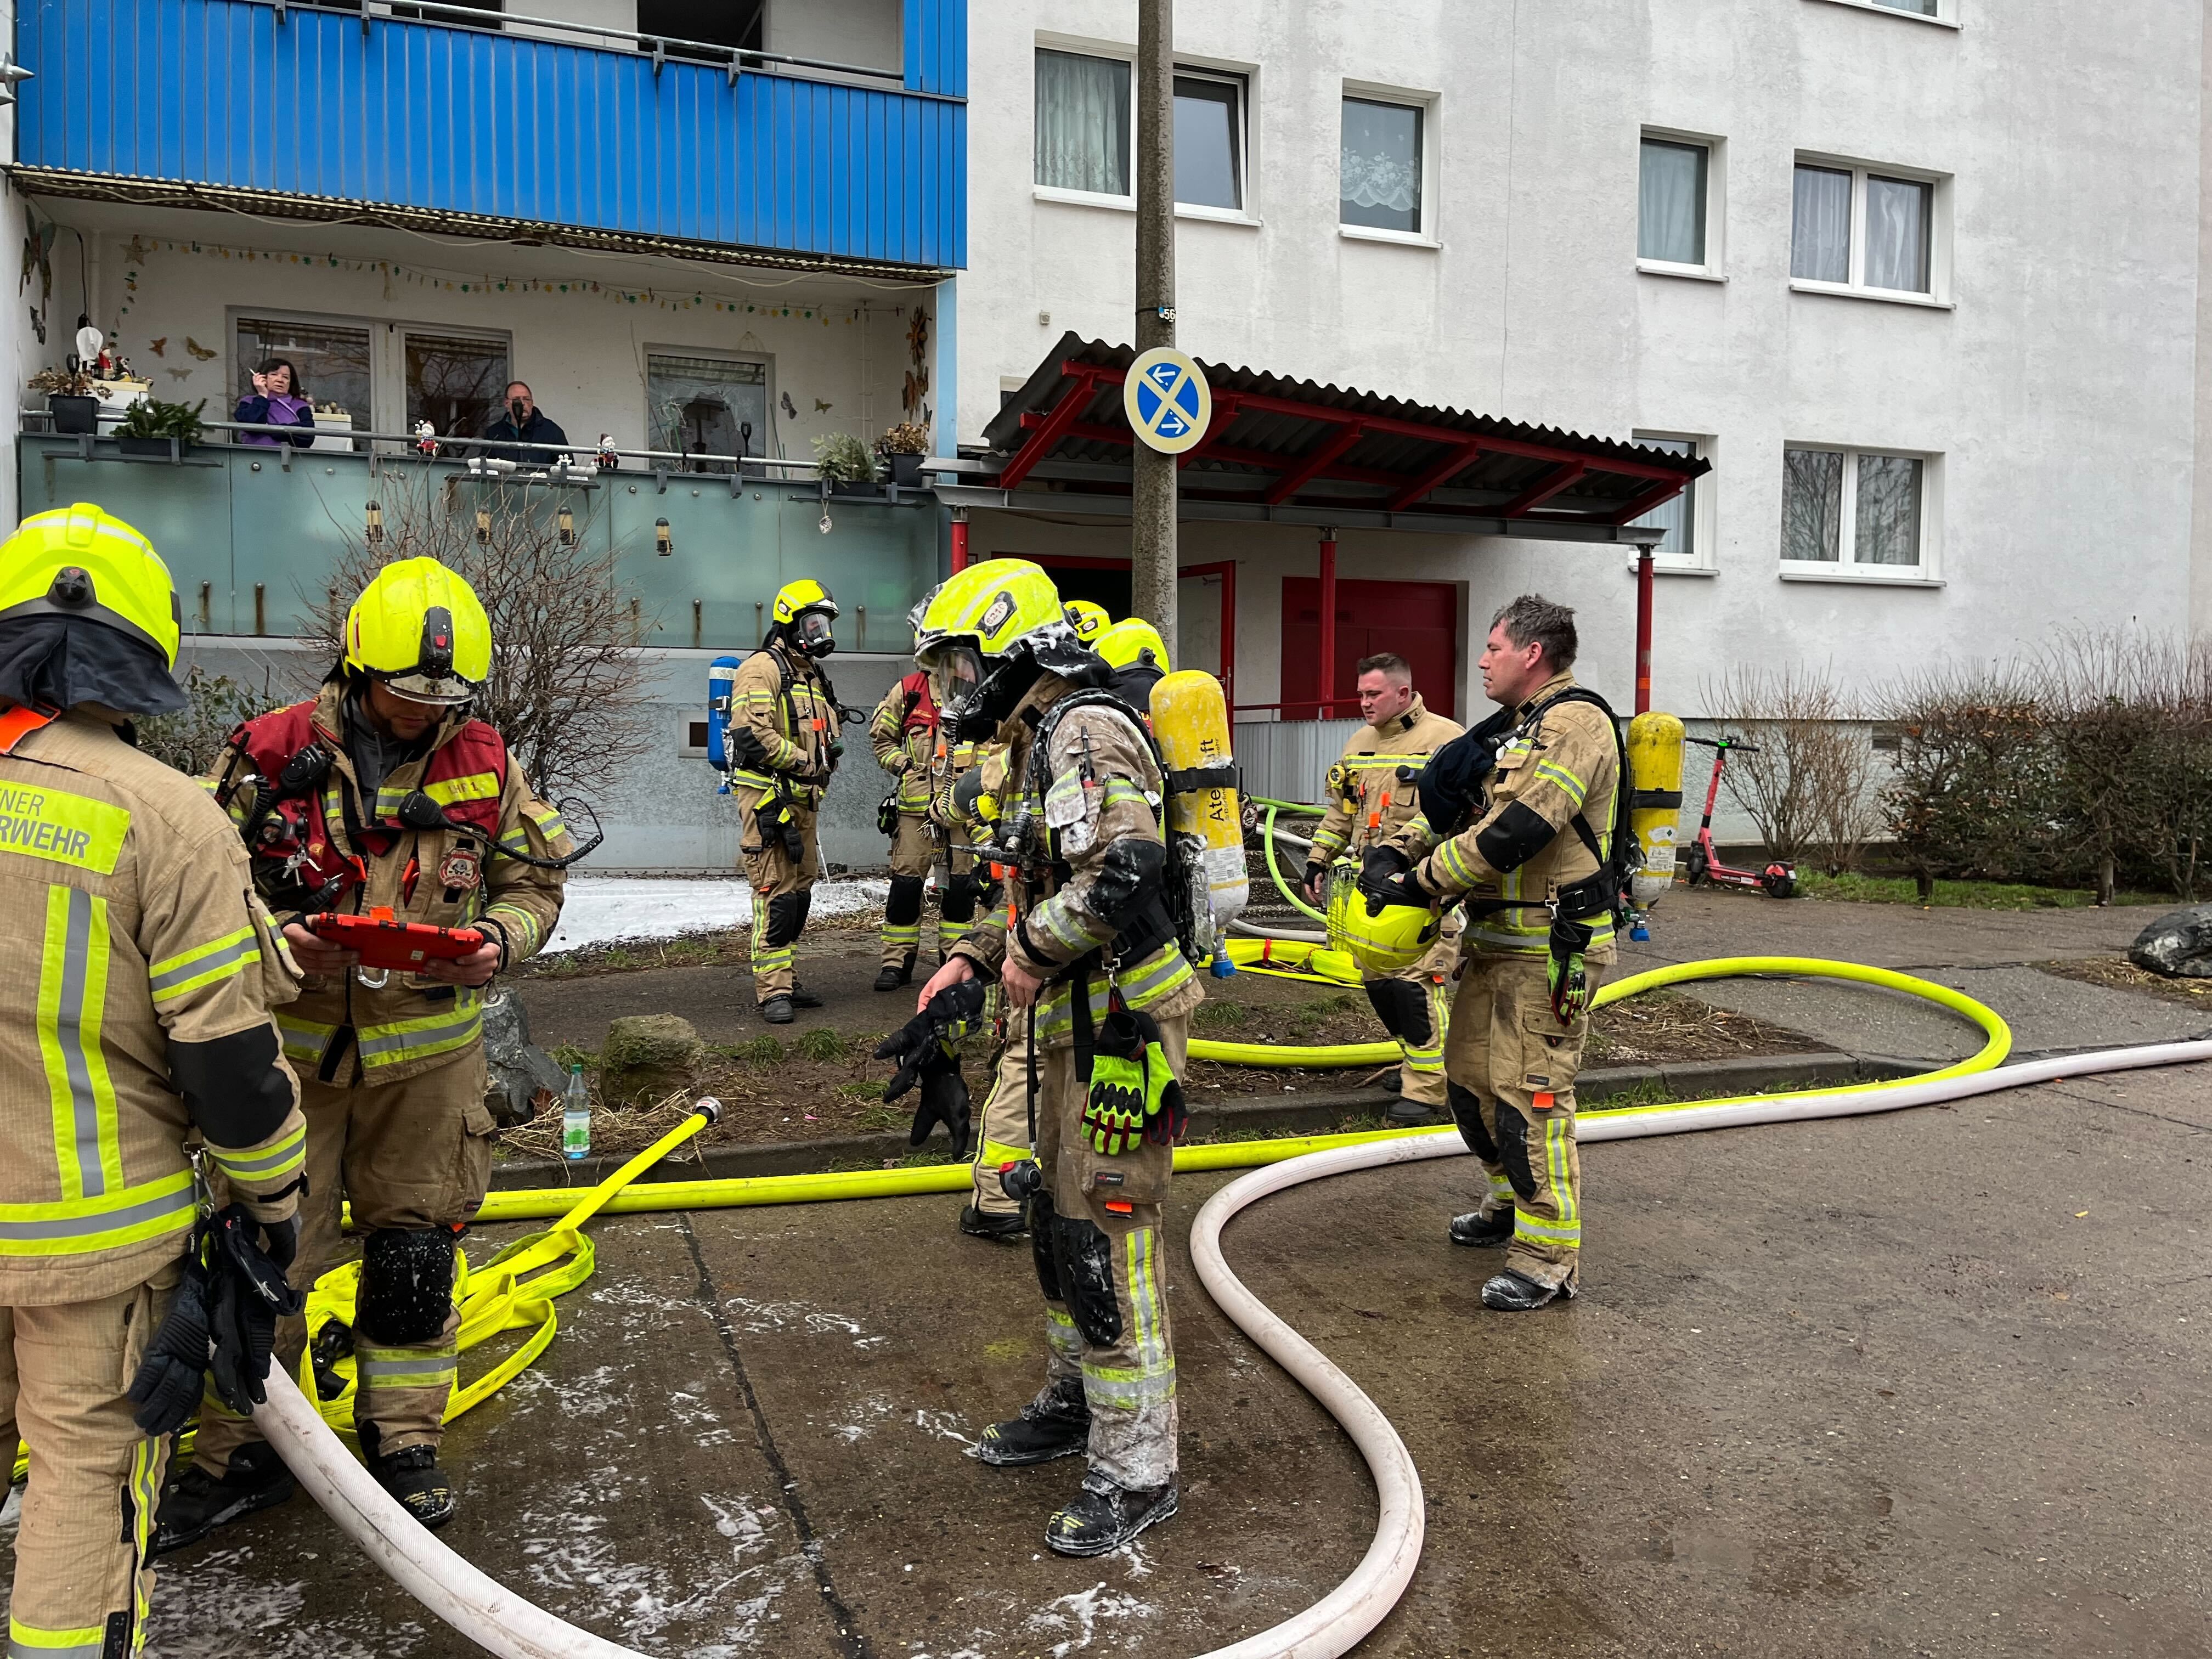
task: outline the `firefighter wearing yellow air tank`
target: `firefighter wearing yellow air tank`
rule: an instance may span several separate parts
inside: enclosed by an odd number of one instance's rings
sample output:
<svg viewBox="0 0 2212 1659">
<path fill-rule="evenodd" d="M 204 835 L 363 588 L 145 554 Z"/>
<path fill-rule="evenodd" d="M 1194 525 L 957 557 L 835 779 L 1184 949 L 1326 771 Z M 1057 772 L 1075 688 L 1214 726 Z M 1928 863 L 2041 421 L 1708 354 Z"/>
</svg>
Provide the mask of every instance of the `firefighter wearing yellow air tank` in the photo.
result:
<svg viewBox="0 0 2212 1659">
<path fill-rule="evenodd" d="M 1408 824 L 1395 842 L 1367 854 L 1355 923 L 1380 935 L 1431 922 L 1438 901 L 1465 903 L 1464 951 L 1445 1056 L 1450 1105 L 1465 1140 L 1484 1165 L 1489 1188 L 1478 1208 L 1451 1221 L 1452 1241 L 1473 1248 L 1507 1247 L 1504 1266 L 1482 1288 L 1485 1305 L 1507 1312 L 1533 1310 L 1577 1295 L 1583 1218 L 1573 1091 L 1589 1030 L 1590 1002 L 1615 955 L 1614 921 L 1628 874 L 1613 854 L 1626 847 L 1620 739 L 1609 708 L 1571 676 L 1577 642 L 1571 610 L 1526 594 L 1497 613 L 1480 663 L 1486 693 L 1508 711 L 1473 826 L 1438 841 L 1424 817 Z"/>
<path fill-rule="evenodd" d="M 918 669 L 894 683 L 875 709 L 869 726 L 870 742 L 879 765 L 895 778 L 893 790 L 878 808 L 878 825 L 890 837 L 890 886 L 881 936 L 882 957 L 873 989 L 889 992 L 909 981 L 921 945 L 925 894 L 933 866 L 942 872 L 935 959 L 939 962 L 973 921 L 979 884 L 965 836 L 953 834 L 932 809 L 932 803 L 975 763 L 975 745 L 953 740 L 941 717 L 939 692 L 927 674 Z"/>
<path fill-rule="evenodd" d="M 1356 686 L 1365 725 L 1352 734 L 1325 780 L 1326 813 L 1314 839 L 1303 882 L 1312 902 L 1326 902 L 1328 868 L 1337 858 L 1361 860 L 1370 847 L 1389 842 L 1417 813 L 1419 800 L 1413 779 L 1437 750 L 1463 731 L 1456 722 L 1430 711 L 1412 683 L 1412 667 L 1401 656 L 1382 653 L 1358 661 Z M 1448 1103 L 1443 1059 L 1448 1026 L 1449 980 L 1457 956 L 1456 925 L 1447 921 L 1435 949 L 1412 967 L 1395 972 L 1363 971 L 1364 988 L 1380 1022 L 1401 1048 L 1399 1098 L 1388 1111 L 1392 1121 L 1413 1124 L 1442 1121 Z"/>
<path fill-rule="evenodd" d="M 803 931 L 821 865 L 817 815 L 842 751 L 840 706 L 821 664 L 835 649 L 832 625 L 839 609 L 825 586 L 808 578 L 787 584 L 775 596 L 772 622 L 761 647 L 739 665 L 732 682 L 728 736 L 734 763 L 728 779 L 741 808 L 740 856 L 753 893 L 751 961 L 757 1003 L 767 1023 L 789 1024 L 795 1008 L 820 1007 L 820 999 L 797 983 L 794 947 Z"/>
<path fill-rule="evenodd" d="M 1047 1316 L 1046 1383 L 1018 1416 L 987 1429 L 975 1454 L 987 1465 L 1008 1468 L 1087 1452 L 1090 1467 L 1078 1491 L 1046 1526 L 1047 1545 L 1062 1555 L 1101 1555 L 1174 1514 L 1178 1504 L 1176 1374 L 1167 1308 L 1162 1208 L 1172 1170 L 1172 1145 L 1184 1116 L 1179 1083 L 1191 1012 L 1204 998 L 1163 897 L 1175 858 L 1164 843 L 1165 775 L 1139 714 L 1105 690 L 1106 666 L 1078 640 L 1046 573 L 1027 562 L 997 559 L 955 574 L 932 599 L 921 621 L 918 659 L 946 678 L 948 713 L 965 735 L 1005 742 L 1007 787 L 995 848 L 1008 869 L 1006 908 L 979 921 L 918 999 L 926 1024 L 940 994 L 953 1000 L 977 976 L 998 979 L 1011 1007 L 1028 1010 L 1038 1071 L 1036 1163 L 1020 1167 Z"/>
<path fill-rule="evenodd" d="M 131 718 L 176 714 L 186 701 L 171 676 L 179 641 L 178 600 L 166 567 L 143 536 L 96 506 L 82 503 L 28 518 L 0 549 L 0 929 L 7 945 L 0 978 L 0 1445 L 28 1444 L 31 1473 L 15 1539 L 8 1654 L 125 1659 L 140 1652 L 155 1577 L 144 1565 L 171 1434 L 198 1406 L 210 1356 L 204 1280 L 181 1270 L 198 1213 L 185 1141 L 196 1130 L 210 1166 L 226 1175 L 235 1206 L 208 1218 L 229 1243 L 212 1256 L 219 1278 L 254 1259 L 276 1288 L 295 1255 L 305 1130 L 268 1007 L 297 985 L 250 883 L 237 832 L 198 785 L 139 750 L 126 734 Z M 244 1356 L 224 1320 L 216 1366 L 235 1384 Z"/>
<path fill-rule="evenodd" d="M 458 1507 L 454 1489 L 436 1460 L 458 1365 L 459 1315 L 450 1291 L 458 1238 L 488 1188 L 495 1126 L 486 1107 L 482 990 L 497 973 L 532 958 L 554 932 L 574 848 L 562 817 L 537 794 L 497 731 L 467 711 L 494 663 L 492 623 L 463 577 L 426 556 L 385 565 L 351 605 L 337 661 L 316 697 L 252 720 L 233 734 L 213 786 L 244 839 L 255 880 L 307 978 L 299 998 L 277 1012 L 286 1057 L 300 1079 L 308 1146 L 300 1256 L 303 1285 L 336 1262 L 344 1204 L 362 1241 L 360 1287 L 350 1342 L 359 1378 L 354 1415 L 366 1462 L 380 1483 L 426 1528 L 445 1525 Z M 155 1548 L 173 1549 L 293 1493 L 291 1475 L 251 1422 L 210 1400 L 204 1411 L 193 1462 L 164 1493 Z M 364 968 L 356 954 L 310 932 L 305 916 L 378 910 L 401 922 L 477 930 L 484 941 L 473 953 L 408 972 Z M 277 1329 L 276 1362 L 295 1373 L 309 1334 L 296 1317 Z"/>
</svg>

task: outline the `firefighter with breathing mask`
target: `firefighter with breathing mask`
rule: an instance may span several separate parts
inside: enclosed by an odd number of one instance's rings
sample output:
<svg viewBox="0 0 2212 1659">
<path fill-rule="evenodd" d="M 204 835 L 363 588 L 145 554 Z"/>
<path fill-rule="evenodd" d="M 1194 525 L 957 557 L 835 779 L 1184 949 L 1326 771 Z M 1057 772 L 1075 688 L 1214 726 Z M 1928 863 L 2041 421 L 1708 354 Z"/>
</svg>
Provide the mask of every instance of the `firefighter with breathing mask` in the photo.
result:
<svg viewBox="0 0 2212 1659">
<path fill-rule="evenodd" d="M 301 1206 L 301 1285 L 335 1265 L 343 1203 L 363 1240 L 355 1324 L 314 1332 L 317 1346 L 349 1346 L 356 1365 L 356 1420 L 363 1454 L 379 1482 L 426 1528 L 444 1525 L 457 1501 L 436 1455 L 458 1364 L 459 1316 L 451 1291 L 459 1238 L 488 1188 L 495 1124 L 487 1107 L 482 988 L 499 972 L 535 956 L 556 924 L 573 844 L 559 814 L 538 799 L 497 731 L 466 712 L 492 670 L 494 637 L 483 605 L 462 576 L 426 556 L 386 564 L 368 583 L 346 615 L 338 659 L 316 698 L 252 720 L 232 736 L 214 788 L 243 836 L 255 880 L 307 980 L 299 999 L 278 1012 L 285 1056 L 299 1078 L 307 1122 L 308 1197 Z M 164 1493 L 155 1549 L 174 1549 L 293 1493 L 293 1478 L 252 1423 L 211 1396 L 204 1407 L 193 1463 Z M 371 969 L 305 926 L 306 916 L 388 909 L 395 921 L 477 930 L 485 940 L 473 953 L 406 970 Z M 310 1333 L 294 1317 L 278 1330 L 276 1362 L 295 1372 Z"/>
<path fill-rule="evenodd" d="M 868 730 L 877 761 L 896 781 L 878 811 L 878 826 L 890 838 L 890 880 L 881 938 L 882 958 L 873 989 L 890 991 L 909 981 L 920 950 L 926 889 L 933 866 L 941 872 L 936 961 L 940 962 L 973 921 L 979 888 L 967 836 L 945 822 L 933 805 L 975 761 L 975 745 L 955 740 L 940 716 L 940 696 L 929 674 L 918 669 L 895 682 L 874 710 Z"/>
<path fill-rule="evenodd" d="M 165 565 L 143 535 L 94 504 L 81 503 L 28 518 L 0 549 L 0 921 L 12 941 L 0 980 L 0 1444 L 28 1443 L 31 1473 L 15 1544 L 8 1653 L 125 1659 L 141 1651 L 154 1577 L 145 1566 L 171 1435 L 199 1405 L 213 1338 L 216 1382 L 243 1409 L 262 1400 L 268 1341 L 282 1308 L 298 1305 L 283 1274 L 295 1261 L 305 1131 L 268 1006 L 297 988 L 232 825 L 197 783 L 135 748 L 131 717 L 176 714 L 186 700 L 171 676 L 179 642 L 179 602 Z M 185 1140 L 197 1129 L 205 1166 L 223 1175 L 232 1203 L 201 1211 Z"/>
<path fill-rule="evenodd" d="M 994 559 L 956 574 L 937 592 L 921 621 L 917 660 L 943 677 L 958 736 L 1005 743 L 1006 789 L 990 856 L 1007 870 L 1007 909 L 982 919 L 919 995 L 920 1014 L 885 1049 L 938 1042 L 960 1019 L 980 1012 L 982 979 L 996 978 L 1012 1009 L 1028 1011 L 1024 1076 L 1034 1075 L 1035 1160 L 1007 1173 L 1008 1188 L 1024 1198 L 1047 1316 L 1047 1382 L 1019 1416 L 987 1429 L 976 1455 L 992 1466 L 1019 1466 L 1086 1452 L 1090 1467 L 1076 1494 L 1047 1524 L 1048 1547 L 1074 1557 L 1102 1554 L 1174 1514 L 1178 1504 L 1176 1373 L 1167 1309 L 1162 1211 L 1184 1112 L 1179 1083 L 1191 1012 L 1204 994 L 1182 951 L 1165 896 L 1171 858 L 1164 839 L 1164 771 L 1139 715 L 1107 690 L 1112 671 L 1079 641 L 1045 572 L 1028 562 Z"/>
<path fill-rule="evenodd" d="M 821 865 L 817 816 L 842 752 L 840 705 L 821 663 L 836 650 L 832 625 L 839 607 L 822 583 L 804 578 L 784 586 L 775 597 L 772 622 L 761 647 L 741 662 L 732 682 L 728 738 L 735 763 L 728 779 L 740 802 L 742 868 L 753 890 L 751 961 L 757 1003 L 764 1020 L 789 1024 L 797 1008 L 819 1008 L 820 999 L 798 984 L 794 970 L 795 946 L 804 928 Z"/>
</svg>

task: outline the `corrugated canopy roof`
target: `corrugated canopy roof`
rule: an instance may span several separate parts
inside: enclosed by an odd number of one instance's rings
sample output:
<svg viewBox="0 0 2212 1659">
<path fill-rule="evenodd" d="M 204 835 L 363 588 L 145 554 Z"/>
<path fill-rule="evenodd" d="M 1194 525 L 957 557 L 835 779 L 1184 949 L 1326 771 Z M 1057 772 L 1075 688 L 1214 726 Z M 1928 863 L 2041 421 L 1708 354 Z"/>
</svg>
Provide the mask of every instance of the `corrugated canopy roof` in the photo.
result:
<svg viewBox="0 0 2212 1659">
<path fill-rule="evenodd" d="M 1398 515 L 1511 521 L 1525 535 L 1547 524 L 1576 527 L 1577 539 L 1631 522 L 1674 495 L 1711 468 L 1706 460 L 1626 442 L 1543 428 L 1227 365 L 1200 362 L 1213 396 L 1213 422 L 1202 441 L 1182 458 L 1180 488 L 1184 500 Z M 1041 495 L 1127 494 L 1133 436 L 1122 408 L 1122 381 L 1135 349 L 1067 333 L 984 430 L 998 489 Z"/>
</svg>

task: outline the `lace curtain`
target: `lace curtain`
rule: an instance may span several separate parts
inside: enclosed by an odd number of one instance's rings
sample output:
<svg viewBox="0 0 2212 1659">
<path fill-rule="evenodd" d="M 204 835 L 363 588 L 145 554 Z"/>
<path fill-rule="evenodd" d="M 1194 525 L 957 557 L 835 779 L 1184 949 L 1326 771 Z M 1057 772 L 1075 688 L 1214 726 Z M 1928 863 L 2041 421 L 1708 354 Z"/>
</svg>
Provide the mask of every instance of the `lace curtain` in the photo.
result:
<svg viewBox="0 0 2212 1659">
<path fill-rule="evenodd" d="M 1852 175 L 1846 172 L 1800 166 L 1795 171 L 1791 275 L 1795 277 L 1839 283 L 1850 282 L 1850 259 Z"/>
<path fill-rule="evenodd" d="M 1419 230 L 1421 110 L 1348 98 L 1343 101 L 1340 146 L 1341 220 L 1346 223 L 1413 232 Z"/>
<path fill-rule="evenodd" d="M 1036 54 L 1034 144 L 1035 182 L 1044 186 L 1118 196 L 1130 195 L 1130 64 L 1122 61 L 1040 49 Z"/>
</svg>

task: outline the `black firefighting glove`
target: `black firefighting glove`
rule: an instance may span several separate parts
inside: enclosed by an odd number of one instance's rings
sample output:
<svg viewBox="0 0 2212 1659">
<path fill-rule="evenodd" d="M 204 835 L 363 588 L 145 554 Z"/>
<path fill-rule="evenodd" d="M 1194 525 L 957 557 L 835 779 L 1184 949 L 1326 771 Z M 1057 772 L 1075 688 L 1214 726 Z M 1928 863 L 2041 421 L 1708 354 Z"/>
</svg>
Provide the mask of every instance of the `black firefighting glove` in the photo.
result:
<svg viewBox="0 0 2212 1659">
<path fill-rule="evenodd" d="M 1304 890 L 1309 896 L 1317 899 L 1325 893 L 1328 866 L 1327 861 L 1316 858 L 1306 864 L 1301 878 Z"/>
<path fill-rule="evenodd" d="M 128 1396 L 138 1405 L 133 1419 L 141 1431 L 150 1436 L 165 1436 L 182 1428 L 198 1408 L 210 1359 L 211 1340 L 209 1310 L 210 1275 L 195 1253 L 184 1264 L 184 1275 L 166 1316 L 150 1340 L 146 1353 L 128 1389 Z"/>
<path fill-rule="evenodd" d="M 278 1321 L 302 1311 L 305 1295 L 288 1284 L 283 1270 L 258 1242 L 263 1228 L 235 1203 L 217 1212 L 203 1224 L 207 1237 L 205 1257 L 211 1280 L 207 1315 L 214 1346 L 210 1373 L 217 1395 L 231 1410 L 243 1416 L 266 1400 L 264 1386 Z"/>
<path fill-rule="evenodd" d="M 1587 924 L 1554 917 L 1548 940 L 1547 977 L 1553 1014 L 1563 1027 L 1570 1026 L 1587 1009 L 1590 995 L 1584 956 L 1594 937 L 1594 929 Z"/>
<path fill-rule="evenodd" d="M 1432 896 L 1419 885 L 1410 857 L 1397 847 L 1384 845 L 1370 848 L 1364 855 L 1358 884 L 1370 916 L 1378 915 L 1387 905 L 1406 905 L 1424 908 L 1431 902 Z"/>
<path fill-rule="evenodd" d="M 932 1123 L 944 1122 L 961 1157 L 969 1150 L 972 1102 L 961 1075 L 955 1044 L 981 1019 L 988 988 L 980 979 L 968 979 L 939 992 L 924 1009 L 900 1030 L 889 1035 L 874 1053 L 877 1059 L 897 1061 L 897 1068 L 882 1096 L 886 1103 L 896 1100 L 920 1084 L 922 1092 L 910 1134 L 910 1144 L 918 1146 L 927 1139 Z"/>
</svg>

